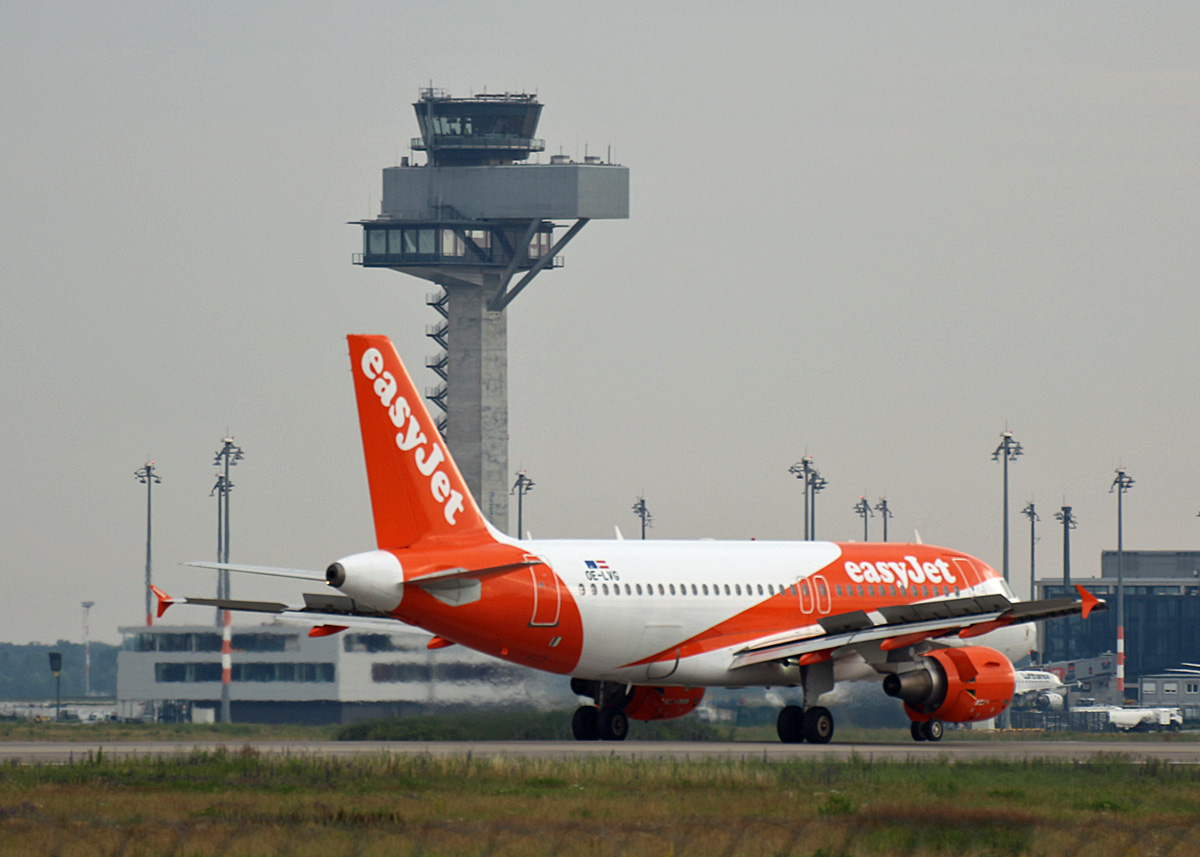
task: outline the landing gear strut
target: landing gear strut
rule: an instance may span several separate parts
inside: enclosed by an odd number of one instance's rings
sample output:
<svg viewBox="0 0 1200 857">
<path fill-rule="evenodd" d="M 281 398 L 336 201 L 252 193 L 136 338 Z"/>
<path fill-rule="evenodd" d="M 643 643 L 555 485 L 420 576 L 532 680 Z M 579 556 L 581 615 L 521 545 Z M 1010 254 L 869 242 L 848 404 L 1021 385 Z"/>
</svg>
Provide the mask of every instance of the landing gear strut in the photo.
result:
<svg viewBox="0 0 1200 857">
<path fill-rule="evenodd" d="M 781 741 L 785 743 L 800 743 L 805 741 L 816 744 L 828 743 L 832 737 L 834 729 L 834 723 L 831 711 L 819 705 L 806 710 L 799 706 L 789 705 L 780 711 L 777 721 L 777 731 Z"/>
</svg>

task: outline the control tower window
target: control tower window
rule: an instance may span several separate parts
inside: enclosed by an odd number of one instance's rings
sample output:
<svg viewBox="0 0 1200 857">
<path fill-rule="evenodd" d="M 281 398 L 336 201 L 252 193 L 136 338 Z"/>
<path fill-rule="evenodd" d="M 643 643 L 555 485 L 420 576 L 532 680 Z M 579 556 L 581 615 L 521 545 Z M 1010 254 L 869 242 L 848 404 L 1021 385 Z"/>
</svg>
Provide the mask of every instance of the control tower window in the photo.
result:
<svg viewBox="0 0 1200 857">
<path fill-rule="evenodd" d="M 465 255 L 466 251 L 465 245 L 461 238 L 451 230 L 442 230 L 442 255 L 450 257 L 461 257 Z"/>
<path fill-rule="evenodd" d="M 400 255 L 402 251 L 401 246 L 401 229 L 392 229 L 388 231 L 388 248 L 387 252 L 391 255 Z"/>
<path fill-rule="evenodd" d="M 405 255 L 434 255 L 436 251 L 435 243 L 436 229 L 404 229 L 403 234 L 403 247 Z"/>
<path fill-rule="evenodd" d="M 369 255 L 385 255 L 387 252 L 387 235 L 385 230 L 367 230 L 364 234 L 366 238 L 366 245 L 365 252 Z"/>
<path fill-rule="evenodd" d="M 538 259 L 549 253 L 551 245 L 552 234 L 548 232 L 538 232 L 531 240 L 529 246 L 528 254 L 531 259 Z"/>
</svg>

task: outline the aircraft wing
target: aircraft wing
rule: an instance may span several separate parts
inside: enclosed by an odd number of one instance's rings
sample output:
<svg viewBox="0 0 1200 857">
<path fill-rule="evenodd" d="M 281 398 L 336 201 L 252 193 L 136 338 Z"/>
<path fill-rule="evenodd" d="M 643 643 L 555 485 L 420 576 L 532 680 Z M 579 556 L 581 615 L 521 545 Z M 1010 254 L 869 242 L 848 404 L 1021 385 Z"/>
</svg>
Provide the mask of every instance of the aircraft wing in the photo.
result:
<svg viewBox="0 0 1200 857">
<path fill-rule="evenodd" d="M 1080 599 L 1064 598 L 1015 603 L 998 594 L 883 607 L 870 612 L 856 611 L 819 618 L 816 624 L 789 636 L 776 634 L 751 643 L 735 653 L 731 669 L 760 663 L 798 657 L 802 665 L 828 659 L 836 648 L 863 643 L 876 643 L 886 652 L 940 637 L 957 636 L 964 638 L 979 636 L 1005 626 L 1079 613 L 1085 617 L 1094 609 L 1107 609 L 1105 603 L 1077 585 Z"/>
</svg>

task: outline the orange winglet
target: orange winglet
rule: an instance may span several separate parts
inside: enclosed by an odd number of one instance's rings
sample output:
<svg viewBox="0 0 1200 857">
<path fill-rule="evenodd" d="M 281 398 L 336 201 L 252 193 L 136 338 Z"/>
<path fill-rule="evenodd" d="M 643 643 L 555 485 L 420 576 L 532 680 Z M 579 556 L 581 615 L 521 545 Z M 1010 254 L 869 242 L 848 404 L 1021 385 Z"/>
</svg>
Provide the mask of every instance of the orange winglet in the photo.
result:
<svg viewBox="0 0 1200 857">
<path fill-rule="evenodd" d="M 799 666 L 809 666 L 829 660 L 831 657 L 831 650 L 821 650 L 823 651 L 810 652 L 800 656 L 799 661 Z"/>
<path fill-rule="evenodd" d="M 1003 616 L 994 620 L 965 628 L 958 632 L 958 636 L 963 639 L 977 637 L 1006 626 L 1012 623 L 1013 617 Z"/>
<path fill-rule="evenodd" d="M 334 635 L 347 629 L 348 626 L 329 624 L 325 624 L 312 627 L 308 633 L 309 638 L 324 637 Z"/>
<path fill-rule="evenodd" d="M 175 603 L 174 599 L 152 583 L 150 587 L 157 599 L 157 613 L 156 618 L 161 618 L 169 607 Z"/>
<path fill-rule="evenodd" d="M 427 643 L 427 649 L 432 650 L 444 648 L 455 645 L 453 641 L 448 640 L 439 636 L 433 636 Z"/>
<path fill-rule="evenodd" d="M 1081 614 L 1083 619 L 1087 619 L 1090 613 L 1095 606 L 1101 601 L 1080 585 L 1075 586 L 1082 600 L 1082 609 Z"/>
</svg>

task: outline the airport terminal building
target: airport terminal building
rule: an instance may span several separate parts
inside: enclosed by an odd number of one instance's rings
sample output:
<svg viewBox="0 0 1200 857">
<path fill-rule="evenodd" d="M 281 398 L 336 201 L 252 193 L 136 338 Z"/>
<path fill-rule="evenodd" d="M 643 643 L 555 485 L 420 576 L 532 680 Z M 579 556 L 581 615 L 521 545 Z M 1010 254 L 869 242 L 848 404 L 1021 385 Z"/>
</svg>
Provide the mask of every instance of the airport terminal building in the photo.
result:
<svg viewBox="0 0 1200 857">
<path fill-rule="evenodd" d="M 429 635 L 399 625 L 394 633 L 346 631 L 336 635 L 310 638 L 305 626 L 269 623 L 255 626 L 234 626 L 230 715 L 235 722 L 345 723 L 377 717 L 479 705 L 541 707 L 573 702 L 566 680 L 491 658 L 460 646 L 428 650 Z M 123 717 L 173 721 L 213 722 L 219 716 L 221 692 L 221 630 L 211 625 L 126 626 L 117 667 L 118 713 Z"/>
<path fill-rule="evenodd" d="M 1137 686 L 1140 677 L 1158 674 L 1187 662 L 1200 662 L 1200 551 L 1143 551 L 1123 551 L 1122 569 L 1125 609 L 1125 671 L 1128 691 Z M 1038 597 L 1049 598 L 1075 595 L 1073 585 L 1081 585 L 1108 602 L 1109 610 L 1092 614 L 1086 621 L 1077 616 L 1042 623 L 1042 662 L 1049 663 L 1091 658 L 1116 649 L 1117 551 L 1102 551 L 1100 577 L 1072 578 L 1069 591 L 1061 577 L 1037 579 Z"/>
</svg>

